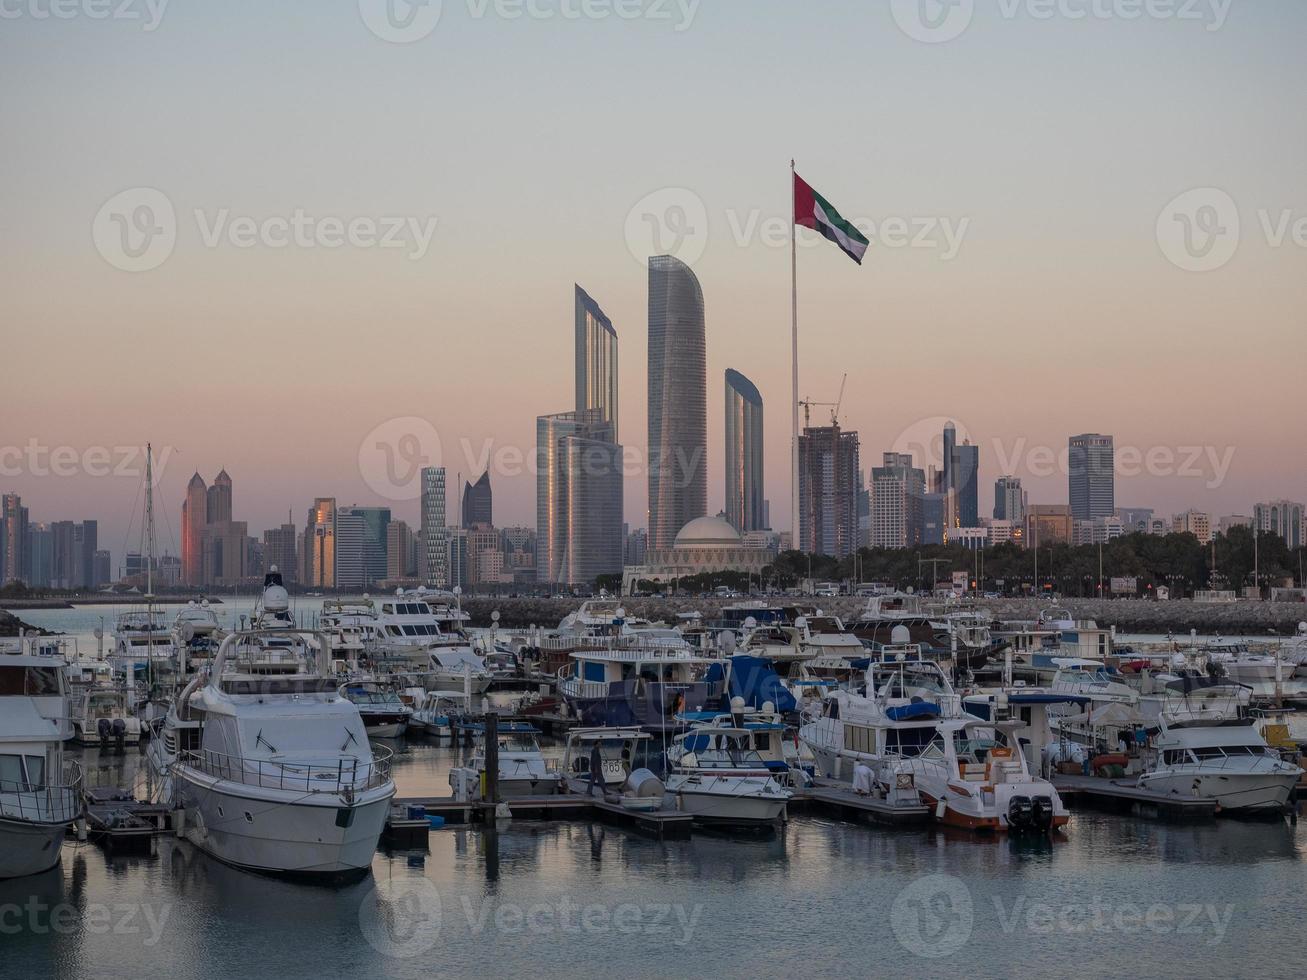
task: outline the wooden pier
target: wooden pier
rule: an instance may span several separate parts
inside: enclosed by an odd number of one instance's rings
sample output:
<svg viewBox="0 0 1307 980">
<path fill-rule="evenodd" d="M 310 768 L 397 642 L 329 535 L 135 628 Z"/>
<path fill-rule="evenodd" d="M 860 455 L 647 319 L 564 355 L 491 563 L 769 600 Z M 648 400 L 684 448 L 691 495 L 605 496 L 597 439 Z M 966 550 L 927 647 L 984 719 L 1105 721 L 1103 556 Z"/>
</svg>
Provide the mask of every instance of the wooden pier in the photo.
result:
<svg viewBox="0 0 1307 980">
<path fill-rule="evenodd" d="M 518 797 L 501 801 L 514 819 L 539 820 L 597 820 L 629 828 L 659 839 L 681 839 L 690 837 L 692 815 L 673 810 L 636 811 L 609 800 L 572 793 L 552 795 Z M 442 816 L 448 824 L 494 823 L 498 806 L 484 800 L 464 801 L 441 797 L 437 798 L 413 798 L 396 801 L 404 806 L 422 806 L 429 815 Z"/>
<path fill-rule="evenodd" d="M 790 812 L 798 811 L 802 812 L 815 811 L 846 820 L 892 826 L 924 824 L 930 821 L 930 808 L 923 804 L 905 806 L 892 804 L 878 798 L 854 793 L 850 784 L 839 783 L 832 780 L 818 779 L 814 786 L 794 791 L 788 808 Z"/>
<path fill-rule="evenodd" d="M 1069 806 L 1080 801 L 1118 811 L 1126 811 L 1137 817 L 1175 822 L 1207 820 L 1213 819 L 1217 812 L 1216 801 L 1204 798 L 1160 793 L 1140 788 L 1130 779 L 1115 779 L 1078 775 L 1056 775 L 1053 780 L 1054 787 Z"/>
<path fill-rule="evenodd" d="M 88 836 L 113 851 L 148 851 L 153 837 L 172 832 L 172 812 L 163 805 L 136 800 L 127 791 L 98 787 L 86 790 L 86 807 L 85 814 Z"/>
</svg>

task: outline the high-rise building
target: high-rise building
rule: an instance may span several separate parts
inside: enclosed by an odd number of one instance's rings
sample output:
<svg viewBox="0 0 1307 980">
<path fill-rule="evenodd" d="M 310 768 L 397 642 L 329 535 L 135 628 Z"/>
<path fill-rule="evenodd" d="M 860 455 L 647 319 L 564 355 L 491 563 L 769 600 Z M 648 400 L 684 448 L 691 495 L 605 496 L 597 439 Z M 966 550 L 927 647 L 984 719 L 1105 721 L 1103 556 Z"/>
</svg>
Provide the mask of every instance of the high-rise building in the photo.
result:
<svg viewBox="0 0 1307 980">
<path fill-rule="evenodd" d="M 111 579 L 107 576 L 97 581 L 95 566 L 95 556 L 98 545 L 98 528 L 96 520 L 77 523 L 70 521 L 58 521 L 51 524 L 52 540 L 52 585 L 57 588 L 77 589 L 105 584 Z"/>
<path fill-rule="evenodd" d="M 348 509 L 364 521 L 363 555 L 363 584 L 368 586 L 387 577 L 387 529 L 391 519 L 391 509 L 386 507 L 364 507 L 354 506 Z"/>
<path fill-rule="evenodd" d="M 571 412 L 537 418 L 537 521 L 536 576 L 538 581 L 585 585 L 601 574 L 620 573 L 622 566 L 622 447 L 608 439 L 609 425 L 590 412 L 588 417 Z"/>
<path fill-rule="evenodd" d="M 857 431 L 843 431 L 837 425 L 805 428 L 799 439 L 799 491 L 800 507 L 799 550 L 841 558 L 853 553 L 858 542 L 857 501 L 860 484 L 859 440 Z"/>
<path fill-rule="evenodd" d="M 746 376 L 729 368 L 725 373 L 725 510 L 727 519 L 741 532 L 761 529 L 767 526 L 763 510 L 763 401 L 757 388 Z"/>
<path fill-rule="evenodd" d="M 938 485 L 932 488 L 937 492 L 945 493 L 955 488 L 952 472 L 954 454 L 957 443 L 956 428 L 952 421 L 947 421 L 943 429 L 942 444 L 942 469 L 937 475 Z"/>
<path fill-rule="evenodd" d="M 293 523 L 286 523 L 277 528 L 265 530 L 263 541 L 262 571 L 264 575 L 274 565 L 283 576 L 283 581 L 288 584 L 298 581 L 297 556 L 297 529 Z"/>
<path fill-rule="evenodd" d="M 1240 515 L 1227 515 L 1221 517 L 1218 522 L 1218 532 L 1222 535 L 1227 535 L 1236 527 L 1242 527 L 1251 529 L 1253 522 L 1252 517 Z"/>
<path fill-rule="evenodd" d="M 873 467 L 871 473 L 871 527 L 870 542 L 872 548 L 905 548 L 921 545 L 923 535 L 923 507 L 926 484 L 925 472 L 914 466 L 912 455 L 886 452 L 881 467 Z"/>
<path fill-rule="evenodd" d="M 94 550 L 90 558 L 90 572 L 89 587 L 98 589 L 111 582 L 112 578 L 111 571 L 111 559 L 110 552 L 106 550 Z"/>
<path fill-rule="evenodd" d="M 246 522 L 224 520 L 206 524 L 201 533 L 201 573 L 200 584 L 221 587 L 235 586 L 250 573 L 249 536 Z"/>
<path fill-rule="evenodd" d="M 316 498 L 306 520 L 306 547 L 307 555 L 304 585 L 315 589 L 336 588 L 336 558 L 337 508 L 335 498 Z"/>
<path fill-rule="evenodd" d="M 49 587 L 52 583 L 53 573 L 53 534 L 49 526 L 43 523 L 28 523 L 25 547 L 25 573 L 24 580 L 28 585 L 39 588 Z"/>
<path fill-rule="evenodd" d="M 467 529 L 468 581 L 473 586 L 484 584 L 496 584 L 503 566 L 501 536 L 498 530 L 488 525 L 481 524 L 474 528 Z"/>
<path fill-rule="evenodd" d="M 1113 516 L 1115 508 L 1114 487 L 1114 445 L 1112 436 L 1090 433 L 1070 437 L 1069 442 L 1068 467 L 1069 499 L 1072 517 L 1078 520 L 1089 520 Z"/>
<path fill-rule="evenodd" d="M 363 588 L 367 581 L 367 571 L 365 555 L 368 532 L 364 516 L 351 507 L 342 507 L 337 511 L 335 523 L 335 588 L 347 590 L 358 590 Z"/>
<path fill-rule="evenodd" d="M 973 528 L 979 526 L 978 487 L 979 461 L 979 447 L 965 440 L 962 445 L 955 445 L 952 450 L 948 473 L 956 505 L 955 526 Z"/>
<path fill-rule="evenodd" d="M 699 282 L 690 268 L 676 258 L 664 255 L 649 259 L 648 292 L 648 452 L 649 546 L 651 550 L 671 549 L 677 534 L 689 521 L 707 514 L 706 391 L 706 348 L 704 299 Z"/>
<path fill-rule="evenodd" d="M 4 564 L 0 569 L 0 584 L 24 580 L 28 513 L 27 508 L 22 505 L 20 495 L 11 492 L 4 495 L 0 502 L 0 514 L 3 518 L 4 542 Z"/>
<path fill-rule="evenodd" d="M 610 426 L 612 442 L 618 442 L 618 338 L 612 323 L 599 306 L 579 285 L 575 285 L 575 409 L 577 413 L 596 412 L 593 418 Z"/>
<path fill-rule="evenodd" d="M 947 539 L 949 506 L 950 495 L 944 492 L 925 493 L 922 498 L 921 545 L 943 545 Z"/>
<path fill-rule="evenodd" d="M 205 481 L 196 471 L 188 483 L 186 495 L 182 507 L 181 530 L 181 554 L 183 583 L 190 586 L 202 586 L 202 532 L 208 520 L 208 492 Z"/>
<path fill-rule="evenodd" d="M 468 529 L 448 527 L 445 535 L 447 588 L 467 589 L 470 583 L 469 572 Z"/>
<path fill-rule="evenodd" d="M 1201 544 L 1209 544 L 1212 537 L 1212 516 L 1192 509 L 1181 514 L 1174 515 L 1172 519 L 1171 533 L 1187 533 L 1195 535 Z"/>
<path fill-rule="evenodd" d="M 646 529 L 640 528 L 628 532 L 626 536 L 624 561 L 625 565 L 642 565 L 646 563 L 648 537 Z"/>
<path fill-rule="evenodd" d="M 392 581 L 416 577 L 416 537 L 406 522 L 392 519 L 386 527 L 386 551 L 387 561 L 385 579 Z"/>
<path fill-rule="evenodd" d="M 1028 547 L 1047 547 L 1054 544 L 1071 544 L 1073 539 L 1073 518 L 1069 505 L 1030 504 L 1027 508 L 1027 526 L 1026 543 Z"/>
<path fill-rule="evenodd" d="M 1015 528 L 1024 524 L 1027 497 L 1022 487 L 1021 478 L 1012 476 L 1003 476 L 996 480 L 994 486 L 994 498 L 993 519 L 1009 521 Z"/>
<path fill-rule="evenodd" d="M 493 526 L 493 497 L 488 469 L 475 483 L 464 483 L 462 496 L 461 526 L 469 529 L 482 526 L 489 527 Z"/>
<path fill-rule="evenodd" d="M 1116 508 L 1115 514 L 1121 521 L 1126 534 L 1141 533 L 1150 533 L 1154 512 L 1153 508 L 1145 508 L 1134 507 L 1130 508 Z"/>
<path fill-rule="evenodd" d="M 206 505 L 207 523 L 214 524 L 232 520 L 232 480 L 223 468 L 215 478 L 213 485 L 208 488 Z"/>
<path fill-rule="evenodd" d="M 428 467 L 421 470 L 419 552 L 419 577 L 427 587 L 446 588 L 450 586 L 448 574 L 448 546 L 446 538 L 445 471 L 443 467 Z"/>
<path fill-rule="evenodd" d="M 1304 546 L 1304 504 L 1287 500 L 1279 500 L 1254 505 L 1253 525 L 1259 533 L 1273 533 L 1282 538 L 1291 550 Z"/>
</svg>

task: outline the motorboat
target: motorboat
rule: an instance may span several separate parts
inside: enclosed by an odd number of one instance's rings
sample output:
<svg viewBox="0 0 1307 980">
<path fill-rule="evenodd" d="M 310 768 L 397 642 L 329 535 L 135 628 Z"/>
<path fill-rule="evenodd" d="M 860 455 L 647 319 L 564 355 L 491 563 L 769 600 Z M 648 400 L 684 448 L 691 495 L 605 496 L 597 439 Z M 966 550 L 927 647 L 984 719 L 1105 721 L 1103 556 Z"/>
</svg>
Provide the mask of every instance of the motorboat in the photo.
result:
<svg viewBox="0 0 1307 980">
<path fill-rule="evenodd" d="M 457 632 L 446 632 L 461 621 L 462 611 L 436 608 L 428 598 L 436 595 L 423 590 L 407 593 L 400 588 L 394 597 L 387 597 L 379 603 L 375 622 L 368 627 L 366 647 L 369 666 L 379 673 L 422 674 L 429 690 L 446 689 L 462 685 L 469 679 L 473 694 L 485 693 L 494 678 L 461 629 Z"/>
<path fill-rule="evenodd" d="M 90 746 L 134 746 L 140 743 L 142 735 L 142 722 L 135 714 L 127 688 L 112 683 L 83 687 L 69 695 L 69 717 L 73 727 L 73 740 L 80 744 Z"/>
<path fill-rule="evenodd" d="M 453 724 L 456 719 L 466 716 L 471 713 L 471 696 L 462 691 L 423 691 L 415 701 L 408 723 L 408 731 L 436 737 L 451 737 L 453 733 Z"/>
<path fill-rule="evenodd" d="M 1139 777 L 1138 786 L 1153 792 L 1216 800 L 1223 812 L 1281 812 L 1303 773 L 1298 766 L 1284 760 L 1269 746 L 1252 719 L 1235 719 L 1215 723 L 1187 722 L 1163 725 L 1156 738 L 1156 759 Z"/>
<path fill-rule="evenodd" d="M 569 731 L 561 767 L 565 789 L 574 793 L 589 794 L 593 785 L 603 799 L 616 802 L 625 808 L 635 810 L 657 810 L 663 805 L 665 784 L 649 770 L 639 764 L 641 753 L 646 753 L 653 736 L 636 728 L 577 728 Z"/>
<path fill-rule="evenodd" d="M 498 793 L 500 799 L 531 796 L 552 795 L 560 791 L 562 775 L 551 761 L 545 759 L 538 742 L 539 730 L 525 723 L 504 723 L 497 726 L 496 742 L 497 754 Z M 449 780 L 455 798 L 461 800 L 481 798 L 482 776 L 487 770 L 486 727 L 478 723 L 463 728 L 475 734 L 477 741 L 476 750 L 466 765 L 450 769 Z"/>
<path fill-rule="evenodd" d="M 337 680 L 329 675 L 330 639 L 322 632 L 307 636 L 292 628 L 240 630 L 224 638 L 211 669 L 192 680 L 173 702 L 149 758 L 163 800 L 175 807 L 182 834 L 200 849 L 222 861 L 250 871 L 328 881 L 356 879 L 368 872 L 396 788 L 390 776 L 390 751 L 371 747 L 358 707 L 339 693 Z M 299 673 L 246 673 L 237 655 L 240 650 L 285 649 L 268 641 L 286 639 L 302 648 L 297 659 L 304 667 Z M 281 602 L 271 585 L 264 593 L 274 603 Z"/>
<path fill-rule="evenodd" d="M 339 694 L 353 703 L 358 709 L 368 737 L 396 738 L 405 733 L 414 710 L 403 703 L 398 692 L 390 685 L 374 681 L 348 681 L 338 688 Z"/>
<path fill-rule="evenodd" d="M 696 822 L 736 826 L 772 825 L 783 818 L 792 793 L 784 788 L 753 745 L 753 737 L 749 729 L 709 721 L 677 736 L 667 753 L 669 772 L 666 781 L 666 793 L 679 810 L 692 814 Z"/>
<path fill-rule="evenodd" d="M 707 726 L 730 726 L 749 732 L 751 746 L 758 754 L 765 766 L 785 787 L 798 788 L 809 785 L 814 774 L 814 760 L 810 749 L 799 740 L 773 703 L 765 702 L 758 708 L 750 708 L 741 697 L 734 697 L 728 712 L 701 712 L 680 716 L 691 728 Z"/>
<path fill-rule="evenodd" d="M 0 879 L 22 877 L 47 871 L 59 862 L 65 833 L 82 812 L 80 772 L 75 763 L 65 759 L 62 743 L 71 736 L 71 726 L 65 714 L 67 691 L 62 658 L 39 653 L 29 638 L 0 641 Z"/>
<path fill-rule="evenodd" d="M 331 641 L 333 657 L 351 665 L 357 664 L 365 654 L 368 642 L 374 635 L 377 616 L 375 603 L 366 595 L 359 599 L 325 599 L 318 622 L 320 629 L 327 633 Z"/>
<path fill-rule="evenodd" d="M 162 613 L 154 610 L 125 612 L 117 617 L 114 628 L 114 646 L 108 658 L 114 669 L 136 680 L 159 679 L 172 675 L 176 669 L 176 652 L 171 631 L 165 624 Z"/>
<path fill-rule="evenodd" d="M 211 661 L 225 632 L 220 623 L 217 615 L 207 599 L 191 600 L 179 610 L 174 620 L 171 632 L 171 640 L 174 647 L 184 659 L 185 665 L 184 673 L 194 672 L 203 663 Z"/>
</svg>

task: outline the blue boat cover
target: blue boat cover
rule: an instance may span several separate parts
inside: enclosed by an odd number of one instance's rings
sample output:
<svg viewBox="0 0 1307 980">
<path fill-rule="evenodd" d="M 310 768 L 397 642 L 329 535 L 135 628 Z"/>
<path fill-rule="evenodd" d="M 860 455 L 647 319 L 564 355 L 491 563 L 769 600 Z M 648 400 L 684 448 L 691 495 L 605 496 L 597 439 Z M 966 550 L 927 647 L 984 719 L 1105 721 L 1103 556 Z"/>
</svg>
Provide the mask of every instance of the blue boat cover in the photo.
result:
<svg viewBox="0 0 1307 980">
<path fill-rule="evenodd" d="M 723 710 L 728 710 L 731 698 L 742 697 L 749 708 L 760 709 L 765 702 L 772 702 L 776 710 L 781 713 L 796 710 L 797 703 L 794 697 L 785 687 L 769 659 L 738 654 L 731 657 L 730 685 L 723 699 Z M 708 683 L 721 682 L 724 666 L 718 663 L 710 665 L 706 679 Z"/>
<path fill-rule="evenodd" d="M 923 701 L 915 701 L 909 704 L 887 708 L 886 714 L 893 721 L 907 721 L 940 717 L 941 713 L 940 708 L 937 704 Z"/>
</svg>

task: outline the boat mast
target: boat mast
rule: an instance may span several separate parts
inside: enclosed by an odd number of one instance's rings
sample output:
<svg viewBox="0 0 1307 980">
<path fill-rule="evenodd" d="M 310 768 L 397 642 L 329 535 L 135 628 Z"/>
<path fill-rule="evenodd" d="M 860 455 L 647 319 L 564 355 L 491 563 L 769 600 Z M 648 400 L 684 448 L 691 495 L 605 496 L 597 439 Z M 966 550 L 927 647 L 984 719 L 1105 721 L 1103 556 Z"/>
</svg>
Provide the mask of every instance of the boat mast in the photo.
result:
<svg viewBox="0 0 1307 980">
<path fill-rule="evenodd" d="M 151 689 L 153 688 L 153 606 L 152 575 L 155 547 L 155 536 L 153 507 L 152 446 L 147 442 L 146 453 L 146 485 L 145 512 L 146 534 L 146 573 L 147 579 L 146 600 L 147 622 L 147 680 Z"/>
</svg>

